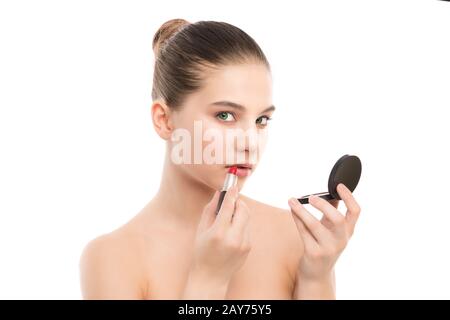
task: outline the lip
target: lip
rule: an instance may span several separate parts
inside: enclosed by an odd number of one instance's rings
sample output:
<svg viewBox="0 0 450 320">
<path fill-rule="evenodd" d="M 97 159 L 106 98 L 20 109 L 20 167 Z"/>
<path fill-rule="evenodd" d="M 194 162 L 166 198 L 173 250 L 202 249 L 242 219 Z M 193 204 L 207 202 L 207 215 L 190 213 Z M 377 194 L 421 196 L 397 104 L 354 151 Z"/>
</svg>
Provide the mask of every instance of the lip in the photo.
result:
<svg viewBox="0 0 450 320">
<path fill-rule="evenodd" d="M 249 176 L 252 172 L 253 166 L 250 164 L 234 164 L 236 165 L 232 165 L 226 166 L 227 169 L 233 166 L 235 166 L 237 167 L 236 174 L 238 177 L 245 177 Z"/>
<path fill-rule="evenodd" d="M 242 169 L 248 169 L 252 170 L 253 169 L 253 165 L 249 164 L 234 164 L 232 165 L 227 165 L 226 168 L 229 168 L 235 166 L 239 169 L 242 168 L 240 169 L 244 168 Z"/>
</svg>

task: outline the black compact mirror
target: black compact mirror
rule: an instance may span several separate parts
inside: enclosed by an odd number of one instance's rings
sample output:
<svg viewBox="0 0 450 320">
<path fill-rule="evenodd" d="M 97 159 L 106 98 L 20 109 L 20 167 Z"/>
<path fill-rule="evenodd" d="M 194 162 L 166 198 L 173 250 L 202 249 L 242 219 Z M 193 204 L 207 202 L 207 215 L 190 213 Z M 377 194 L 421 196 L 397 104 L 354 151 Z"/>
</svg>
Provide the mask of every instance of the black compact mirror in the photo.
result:
<svg viewBox="0 0 450 320">
<path fill-rule="evenodd" d="M 334 199 L 341 200 L 337 191 L 336 188 L 339 183 L 343 183 L 352 193 L 354 191 L 360 179 L 362 169 L 362 165 L 360 159 L 354 155 L 349 155 L 347 154 L 343 156 L 336 162 L 331 171 L 328 182 L 328 192 L 317 193 L 304 196 L 298 199 L 299 203 L 305 204 L 309 203 L 309 196 L 315 195 L 320 197 L 326 200 L 332 200 Z"/>
</svg>

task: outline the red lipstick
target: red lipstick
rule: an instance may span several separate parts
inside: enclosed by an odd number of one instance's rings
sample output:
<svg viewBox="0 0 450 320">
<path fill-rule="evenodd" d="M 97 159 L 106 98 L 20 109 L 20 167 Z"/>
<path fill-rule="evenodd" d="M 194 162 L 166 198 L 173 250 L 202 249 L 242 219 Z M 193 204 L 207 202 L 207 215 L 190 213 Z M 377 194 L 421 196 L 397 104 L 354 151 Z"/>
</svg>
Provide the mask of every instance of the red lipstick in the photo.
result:
<svg viewBox="0 0 450 320">
<path fill-rule="evenodd" d="M 220 195 L 217 208 L 216 211 L 217 215 L 219 211 L 226 193 L 231 187 L 237 184 L 238 177 L 237 176 L 237 166 L 233 166 L 231 167 L 230 167 L 226 175 L 224 183 L 220 193 Z"/>
<path fill-rule="evenodd" d="M 247 163 L 244 164 L 234 164 L 230 166 L 226 166 L 229 168 L 230 167 L 237 167 L 236 174 L 239 177 L 246 177 L 250 175 L 252 171 L 254 165 Z"/>
</svg>

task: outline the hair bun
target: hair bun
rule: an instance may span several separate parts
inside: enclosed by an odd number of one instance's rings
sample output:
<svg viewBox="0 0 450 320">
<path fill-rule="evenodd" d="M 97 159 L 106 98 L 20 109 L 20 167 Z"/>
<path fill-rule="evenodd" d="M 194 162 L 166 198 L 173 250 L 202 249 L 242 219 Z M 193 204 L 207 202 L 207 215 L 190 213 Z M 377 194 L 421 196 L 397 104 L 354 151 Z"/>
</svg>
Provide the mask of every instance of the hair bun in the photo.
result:
<svg viewBox="0 0 450 320">
<path fill-rule="evenodd" d="M 166 41 L 175 34 L 179 31 L 185 26 L 191 23 L 183 19 L 171 19 L 162 24 L 155 34 L 153 39 L 153 43 L 152 45 L 155 56 L 155 58 L 158 54 L 159 50 Z"/>
</svg>

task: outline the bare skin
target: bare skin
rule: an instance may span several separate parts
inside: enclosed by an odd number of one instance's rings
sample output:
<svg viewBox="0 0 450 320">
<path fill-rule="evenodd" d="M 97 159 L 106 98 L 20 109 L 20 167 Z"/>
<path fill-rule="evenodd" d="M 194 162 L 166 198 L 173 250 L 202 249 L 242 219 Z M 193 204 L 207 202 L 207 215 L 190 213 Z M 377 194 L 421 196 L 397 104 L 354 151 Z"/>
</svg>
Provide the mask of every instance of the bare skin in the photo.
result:
<svg viewBox="0 0 450 320">
<path fill-rule="evenodd" d="M 170 156 L 174 146 L 171 136 L 178 127 L 194 133 L 194 122 L 201 121 L 203 129 L 215 129 L 221 132 L 231 129 L 243 129 L 256 128 L 263 138 L 267 123 L 264 118 L 272 115 L 272 81 L 270 73 L 264 65 L 250 63 L 222 67 L 208 73 L 202 88 L 188 96 L 181 109 L 173 110 L 160 101 L 154 101 L 152 107 L 152 119 L 155 131 L 166 143 L 166 155 L 158 192 L 146 206 L 127 223 L 116 230 L 91 240 L 84 249 L 80 262 L 81 291 L 84 299 L 330 299 L 334 299 L 334 263 L 351 235 L 359 213 L 359 207 L 349 191 L 338 190 L 348 209 L 345 219 L 337 210 L 338 202 L 330 204 L 319 201 L 312 205 L 324 213 L 323 220 L 317 220 L 301 206 L 290 203 L 291 210 L 276 208 L 252 199 L 240 193 L 250 176 L 240 177 L 235 192 L 227 192 L 222 210 L 217 217 L 211 208 L 222 185 L 227 169 L 225 164 L 175 164 Z M 263 144 L 247 143 L 235 146 L 236 155 L 243 155 L 246 162 L 255 153 L 260 154 Z M 240 104 L 240 108 L 211 104 L 224 99 Z M 204 221 L 211 221 L 209 228 L 198 236 Z M 255 163 L 252 172 L 257 168 Z"/>
<path fill-rule="evenodd" d="M 84 296 L 88 299 L 104 298 L 157 299 L 179 299 L 185 286 L 191 262 L 195 230 L 193 226 L 186 227 L 175 222 L 169 223 L 164 211 L 151 201 L 141 212 L 128 223 L 115 231 L 97 238 L 93 242 L 101 242 L 100 246 L 115 248 L 99 265 L 111 263 L 110 270 L 109 290 L 93 290 L 89 282 L 95 279 L 85 279 Z M 250 220 L 251 249 L 244 264 L 233 276 L 226 291 L 225 299 L 292 299 L 295 279 L 295 273 L 302 250 L 301 241 L 289 211 L 271 207 L 241 195 L 240 198 L 249 206 L 251 214 Z M 92 251 L 100 251 L 94 247 Z"/>
</svg>

